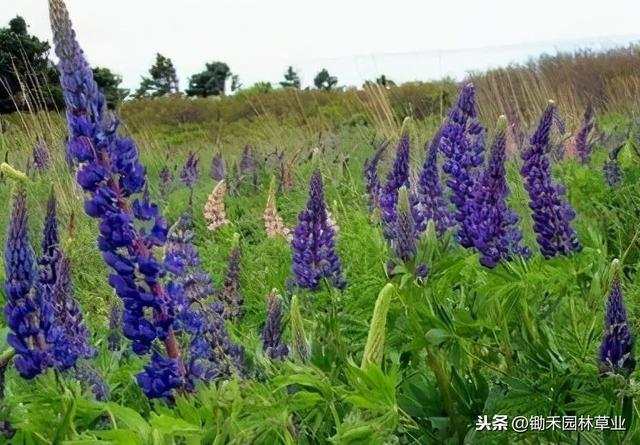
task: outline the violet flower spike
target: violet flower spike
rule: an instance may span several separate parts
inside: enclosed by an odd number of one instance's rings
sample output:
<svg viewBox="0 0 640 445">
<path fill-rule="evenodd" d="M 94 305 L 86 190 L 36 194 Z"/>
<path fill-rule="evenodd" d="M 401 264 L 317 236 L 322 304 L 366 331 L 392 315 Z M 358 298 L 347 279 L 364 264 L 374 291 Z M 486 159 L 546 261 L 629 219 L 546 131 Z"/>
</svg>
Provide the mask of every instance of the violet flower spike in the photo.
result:
<svg viewBox="0 0 640 445">
<path fill-rule="evenodd" d="M 520 246 L 523 236 L 518 226 L 519 218 L 506 202 L 509 192 L 505 169 L 506 153 L 506 119 L 500 119 L 499 128 L 494 140 L 488 165 L 472 191 L 473 197 L 469 221 L 472 226 L 472 231 L 475 235 L 473 240 L 474 246 L 480 253 L 480 262 L 484 267 L 493 268 L 502 260 L 509 260 L 517 256 L 528 258 L 532 255 L 527 247 Z"/>
<path fill-rule="evenodd" d="M 212 179 L 216 181 L 220 181 L 226 178 L 227 172 L 226 163 L 222 153 L 217 153 L 214 157 L 212 161 L 209 175 Z"/>
<path fill-rule="evenodd" d="M 282 300 L 275 289 L 268 295 L 267 306 L 267 318 L 261 335 L 263 350 L 271 360 L 283 360 L 287 358 L 289 352 L 289 348 L 283 341 L 282 336 L 283 332 L 282 319 Z"/>
<path fill-rule="evenodd" d="M 347 284 L 342 275 L 340 261 L 335 248 L 335 231 L 331 228 L 327 215 L 322 178 L 319 170 L 315 170 L 310 180 L 308 200 L 306 208 L 299 214 L 291 245 L 293 256 L 292 272 L 295 283 L 299 287 L 314 290 L 318 289 L 322 280 L 326 278 L 332 286 L 342 290 Z"/>
<path fill-rule="evenodd" d="M 154 397 L 179 387 L 181 379 L 175 377 L 175 373 L 167 373 L 167 363 L 171 363 L 170 369 L 178 369 L 178 377 L 185 372 L 172 325 L 175 315 L 173 300 L 180 297 L 180 288 L 170 282 L 162 283 L 163 265 L 153 256 L 153 249 L 164 244 L 167 232 L 166 222 L 146 193 L 141 199 L 132 200 L 133 196 L 144 190 L 146 171 L 139 161 L 136 145 L 132 140 L 118 135 L 119 122 L 115 116 L 107 112 L 104 97 L 99 91 L 92 72 L 76 39 L 66 7 L 62 0 L 49 0 L 50 14 L 56 53 L 60 60 L 58 65 L 70 134 L 68 153 L 78 170 L 77 180 L 89 197 L 85 203 L 85 213 L 100 220 L 98 246 L 112 271 L 109 282 L 124 303 L 124 335 L 132 341 L 133 350 L 138 354 L 147 354 L 158 338 L 164 343 L 168 359 L 156 354 L 138 380 L 147 395 Z M 156 376 L 164 379 L 161 385 L 155 381 Z M 159 384 L 166 391 L 158 391 Z"/>
<path fill-rule="evenodd" d="M 448 121 L 443 128 L 440 143 L 440 148 L 446 159 L 442 170 L 449 175 L 447 185 L 452 192 L 450 199 L 456 208 L 455 219 L 458 224 L 457 238 L 461 245 L 466 248 L 473 247 L 474 236 L 471 223 L 469 220 L 470 216 L 473 190 L 478 174 L 478 169 L 483 163 L 484 140 L 486 131 L 477 120 L 478 115 L 476 106 L 475 91 L 473 84 L 469 83 L 462 88 L 456 104 L 450 112 Z"/>
<path fill-rule="evenodd" d="M 409 134 L 405 131 L 402 135 L 398 145 L 395 159 L 392 167 L 387 176 L 386 181 L 380 193 L 379 203 L 382 213 L 382 219 L 384 226 L 385 238 L 390 239 L 393 237 L 397 215 L 396 210 L 398 199 L 398 192 L 401 186 L 405 186 L 409 187 L 409 173 L 410 141 Z"/>
<path fill-rule="evenodd" d="M 591 104 L 585 110 L 581 126 L 575 141 L 577 154 L 582 164 L 587 164 L 591 158 L 593 147 L 593 143 L 588 140 L 591 132 L 595 126 L 595 121 Z"/>
<path fill-rule="evenodd" d="M 602 374 L 609 373 L 628 375 L 635 367 L 636 362 L 633 353 L 633 349 L 634 339 L 630 332 L 629 328 L 622 293 L 620 279 L 616 276 L 613 281 L 607 303 L 604 330 L 599 352 L 600 370 Z"/>
<path fill-rule="evenodd" d="M 380 196 L 382 186 L 378 174 L 378 167 L 381 159 L 388 145 L 388 141 L 384 141 L 383 143 L 379 144 L 372 158 L 365 161 L 363 174 L 366 182 L 366 192 L 368 197 L 369 211 L 372 212 L 379 206 Z"/>
<path fill-rule="evenodd" d="M 562 198 L 564 187 L 552 183 L 550 162 L 548 155 L 550 143 L 549 138 L 555 107 L 552 101 L 543 114 L 536 130 L 530 139 L 529 148 L 522 153 L 523 164 L 521 171 L 530 200 L 529 206 L 532 211 L 532 216 L 538 244 L 544 257 L 549 258 L 559 255 L 566 255 L 582 250 L 577 235 L 571 225 L 571 221 L 575 218 L 575 213 L 568 203 Z"/>
</svg>

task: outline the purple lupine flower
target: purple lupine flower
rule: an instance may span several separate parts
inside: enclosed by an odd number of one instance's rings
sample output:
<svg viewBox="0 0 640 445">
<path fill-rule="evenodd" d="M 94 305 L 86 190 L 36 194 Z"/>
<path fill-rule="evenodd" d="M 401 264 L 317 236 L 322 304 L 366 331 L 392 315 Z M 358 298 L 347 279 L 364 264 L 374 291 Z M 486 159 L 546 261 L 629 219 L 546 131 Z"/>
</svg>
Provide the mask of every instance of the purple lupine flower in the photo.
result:
<svg viewBox="0 0 640 445">
<path fill-rule="evenodd" d="M 478 175 L 478 169 L 483 163 L 484 140 L 486 132 L 479 124 L 477 118 L 478 114 L 476 106 L 475 91 L 473 84 L 469 83 L 462 88 L 456 104 L 450 112 L 448 121 L 442 130 L 442 136 L 440 142 L 440 148 L 446 158 L 442 170 L 450 176 L 446 183 L 452 192 L 450 199 L 456 208 L 455 219 L 459 225 L 457 234 L 459 243 L 466 248 L 473 247 L 474 234 L 472 234 L 470 219 L 471 205 L 474 185 Z"/>
<path fill-rule="evenodd" d="M 404 262 L 414 259 L 417 253 L 417 248 L 416 239 L 418 235 L 415 222 L 409 201 L 408 191 L 405 186 L 400 188 L 398 195 L 398 204 L 396 214 L 396 221 L 394 225 L 394 234 L 391 241 L 397 256 Z"/>
<path fill-rule="evenodd" d="M 378 174 L 378 165 L 389 143 L 388 141 L 381 142 L 383 143 L 378 144 L 375 152 L 372 158 L 365 160 L 364 167 L 364 175 L 366 183 L 366 192 L 368 196 L 369 210 L 371 212 L 379 206 L 380 195 L 382 187 Z"/>
<path fill-rule="evenodd" d="M 144 392 L 149 398 L 172 398 L 174 389 L 182 385 L 182 377 L 181 364 L 180 360 L 172 358 L 166 358 L 156 352 L 153 352 L 150 365 L 144 367 L 144 371 L 136 375 L 137 382 Z"/>
<path fill-rule="evenodd" d="M 610 188 L 614 188 L 618 186 L 622 181 L 623 177 L 623 173 L 620 165 L 618 161 L 618 156 L 620 152 L 624 147 L 626 143 L 623 143 L 612 150 L 609 154 L 609 160 L 604 162 L 603 169 L 605 179 Z"/>
<path fill-rule="evenodd" d="M 605 320 L 604 332 L 601 343 L 599 356 L 601 373 L 606 373 L 627 374 L 634 370 L 636 362 L 633 353 L 633 347 L 634 339 L 630 333 L 625 309 L 623 299 L 620 281 L 616 276 L 613 281 L 611 290 L 608 299 Z"/>
<path fill-rule="evenodd" d="M 58 342 L 59 332 L 52 326 L 54 315 L 48 290 L 35 279 L 35 262 L 34 253 L 27 234 L 28 227 L 25 186 L 21 185 L 14 197 L 13 209 L 6 241 L 4 256 L 6 305 L 4 311 L 8 326 L 11 331 L 8 335 L 8 342 L 16 351 L 15 367 L 24 379 L 31 379 L 44 372 L 56 363 L 52 352 Z"/>
<path fill-rule="evenodd" d="M 423 216 L 424 226 L 430 220 L 434 222 L 437 235 L 441 237 L 454 223 L 452 216 L 443 197 L 443 191 L 440 184 L 439 171 L 437 163 L 437 154 L 439 149 L 442 132 L 442 127 L 436 134 L 428 147 L 427 155 L 418 179 L 416 196 L 418 203 L 418 207 Z M 418 227 L 418 231 L 423 232 L 426 227 Z"/>
<path fill-rule="evenodd" d="M 109 319 L 108 349 L 111 351 L 118 351 L 121 346 L 121 332 L 123 328 L 122 312 L 122 308 L 117 304 L 112 304 L 110 312 Z"/>
<path fill-rule="evenodd" d="M 425 264 L 421 263 L 416 266 L 415 271 L 415 275 L 419 278 L 423 279 L 427 277 L 430 271 L 429 267 Z"/>
<path fill-rule="evenodd" d="M 164 166 L 159 173 L 159 188 L 162 198 L 166 199 L 173 184 L 175 178 L 171 170 L 168 166 Z"/>
<path fill-rule="evenodd" d="M 49 149 L 47 145 L 44 141 L 38 141 L 34 144 L 33 151 L 33 164 L 37 171 L 42 172 L 48 169 L 50 162 L 50 154 Z"/>
<path fill-rule="evenodd" d="M 571 226 L 571 222 L 575 217 L 575 213 L 568 203 L 562 198 L 564 187 L 553 184 L 551 174 L 550 162 L 547 155 L 549 148 L 549 136 L 553 121 L 555 106 L 552 101 L 543 114 L 536 130 L 530 139 L 530 147 L 522 153 L 524 164 L 521 169 L 521 173 L 525 180 L 525 186 L 530 198 L 529 206 L 531 210 L 534 223 L 534 229 L 541 252 L 546 259 L 558 255 L 567 255 L 581 250 L 581 246 L 577 238 L 577 234 Z"/>
<path fill-rule="evenodd" d="M 183 213 L 176 223 L 170 228 L 164 250 L 164 259 L 166 269 L 175 276 L 174 281 L 181 284 L 188 304 L 197 303 L 202 303 L 214 293 L 211 277 L 200 268 L 200 258 L 199 253 L 193 243 L 195 233 L 192 218 L 188 213 Z"/>
<path fill-rule="evenodd" d="M 395 159 L 392 167 L 387 175 L 386 182 L 380 192 L 379 204 L 382 212 L 382 220 L 384 224 L 384 231 L 386 239 L 391 239 L 395 231 L 395 225 L 397 217 L 398 190 L 403 186 L 409 187 L 409 171 L 410 141 L 409 134 L 405 132 L 401 137 L 398 145 Z"/>
<path fill-rule="evenodd" d="M 588 140 L 589 136 L 595 125 L 595 121 L 591 104 L 585 110 L 580 130 L 576 136 L 575 145 L 581 164 L 587 164 L 591 157 L 593 147 L 593 143 Z"/>
<path fill-rule="evenodd" d="M 298 215 L 298 223 L 295 228 L 291 245 L 293 256 L 293 276 L 298 287 L 317 290 L 323 278 L 327 279 L 331 285 L 341 290 L 347 285 L 346 280 L 342 277 L 340 261 L 335 250 L 335 233 L 328 220 L 324 195 L 322 178 L 319 170 L 315 170 L 310 181 L 307 207 Z"/>
<path fill-rule="evenodd" d="M 493 268 L 502 260 L 509 260 L 518 255 L 527 258 L 531 256 L 530 250 L 526 247 L 521 246 L 522 234 L 518 226 L 519 218 L 506 202 L 509 192 L 505 169 L 506 151 L 506 136 L 504 128 L 500 128 L 494 140 L 488 165 L 482 175 L 476 182 L 472 195 L 471 212 L 469 221 L 472 225 L 474 247 L 481 253 L 480 262 L 484 267 Z"/>
<path fill-rule="evenodd" d="M 89 196 L 85 204 L 85 213 L 100 220 L 98 246 L 112 271 L 109 282 L 124 303 L 124 335 L 132 341 L 132 349 L 138 354 L 147 354 L 156 340 L 164 341 L 168 359 L 155 353 L 151 363 L 138 379 L 145 392 L 151 397 L 163 395 L 180 386 L 184 367 L 172 327 L 175 317 L 174 300 L 181 297 L 181 288 L 170 282 L 162 283 L 163 266 L 153 254 L 153 249 L 164 244 L 167 231 L 166 223 L 155 204 L 150 201 L 146 193 L 141 200 L 132 198 L 145 189 L 145 168 L 140 164 L 135 143 L 130 139 L 118 135 L 119 122 L 115 116 L 106 111 L 104 96 L 99 91 L 92 72 L 76 39 L 66 7 L 62 0 L 49 0 L 50 14 L 56 54 L 59 58 L 59 69 L 70 135 L 68 154 L 78 168 L 77 181 Z M 166 372 L 170 367 L 178 373 Z"/>
<path fill-rule="evenodd" d="M 240 169 L 240 173 L 245 176 L 252 176 L 255 172 L 257 168 L 257 162 L 254 156 L 254 148 L 250 145 L 245 145 L 240 163 L 239 165 Z"/>
<path fill-rule="evenodd" d="M 223 280 L 222 286 L 217 293 L 217 297 L 224 305 L 224 315 L 225 319 L 236 320 L 241 318 L 244 314 L 244 301 L 240 287 L 240 269 L 241 251 L 239 242 L 236 238 L 236 242 L 229 255 L 227 268 Z"/>
<path fill-rule="evenodd" d="M 59 244 L 58 225 L 56 205 L 56 200 L 52 190 L 47 205 L 47 211 L 43 230 L 42 249 L 43 255 L 38 259 L 39 271 L 39 281 L 53 289 L 57 281 L 57 272 L 62 255 Z"/>
<path fill-rule="evenodd" d="M 267 305 L 267 318 L 261 335 L 263 350 L 271 360 L 283 360 L 287 358 L 289 352 L 289 348 L 282 340 L 283 329 L 282 324 L 282 302 L 281 297 L 274 291 L 268 296 Z"/>
<path fill-rule="evenodd" d="M 212 161 L 209 175 L 212 179 L 216 181 L 220 181 L 226 178 L 227 170 L 226 166 L 226 162 L 222 154 L 223 153 L 219 153 L 214 156 Z"/>
<path fill-rule="evenodd" d="M 56 351 L 57 368 L 62 369 L 66 369 L 75 365 L 79 358 L 87 358 L 95 356 L 95 350 L 88 344 L 89 332 L 87 328 L 75 297 L 71 281 L 70 264 L 69 260 L 65 257 L 61 257 L 58 266 L 56 283 L 54 288 L 52 301 L 53 305 L 55 320 L 55 326 L 61 329 L 61 333 L 65 338 L 65 349 Z"/>
<path fill-rule="evenodd" d="M 198 335 L 194 336 L 190 349 L 190 357 L 187 368 L 188 389 L 192 389 L 197 380 L 208 382 L 243 374 L 243 363 L 244 351 L 242 347 L 232 342 L 225 327 L 224 306 L 223 302 L 217 301 L 210 305 L 200 313 L 201 327 Z"/>
<path fill-rule="evenodd" d="M 199 177 L 199 172 L 198 167 L 199 159 L 194 152 L 189 152 L 187 160 L 180 174 L 180 178 L 183 183 L 187 188 L 192 189 L 198 181 Z"/>
<path fill-rule="evenodd" d="M 79 381 L 83 389 L 91 391 L 96 399 L 96 400 L 104 402 L 108 400 L 110 395 L 110 388 L 100 373 L 95 368 L 85 361 L 79 361 L 73 369 L 74 378 Z"/>
</svg>

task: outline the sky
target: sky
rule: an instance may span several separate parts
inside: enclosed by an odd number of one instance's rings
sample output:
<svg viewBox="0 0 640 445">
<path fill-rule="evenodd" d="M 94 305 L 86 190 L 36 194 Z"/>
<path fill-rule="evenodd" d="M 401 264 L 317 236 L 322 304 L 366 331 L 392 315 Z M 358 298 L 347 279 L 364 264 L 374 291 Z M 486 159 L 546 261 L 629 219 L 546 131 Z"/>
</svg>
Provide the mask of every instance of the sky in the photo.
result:
<svg viewBox="0 0 640 445">
<path fill-rule="evenodd" d="M 289 64 L 299 70 L 304 86 L 311 85 L 315 74 L 323 68 L 338 77 L 339 85 L 359 85 L 382 74 L 398 83 L 415 80 L 430 80 L 448 76 L 460 79 L 466 72 L 500 66 L 560 50 L 569 51 L 584 47 L 602 49 L 640 41 L 640 2 L 636 0 L 510 0 L 421 0 L 380 1 L 376 0 L 289 0 L 66 0 L 81 45 L 92 66 L 106 66 L 122 76 L 126 87 L 135 89 L 159 52 L 173 59 L 183 88 L 187 86 L 189 76 L 203 70 L 205 63 L 217 60 L 226 62 L 245 86 L 261 81 L 279 82 Z M 47 0 L 0 0 L 0 27 L 16 15 L 23 15 L 35 36 L 51 41 Z"/>
</svg>

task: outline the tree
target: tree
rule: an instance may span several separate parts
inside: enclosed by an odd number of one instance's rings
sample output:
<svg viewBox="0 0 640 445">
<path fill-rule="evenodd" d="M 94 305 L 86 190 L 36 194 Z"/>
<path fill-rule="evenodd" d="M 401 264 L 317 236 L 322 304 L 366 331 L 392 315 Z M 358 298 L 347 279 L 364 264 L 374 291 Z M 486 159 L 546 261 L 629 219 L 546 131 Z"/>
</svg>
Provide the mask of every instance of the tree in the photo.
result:
<svg viewBox="0 0 640 445">
<path fill-rule="evenodd" d="M 9 22 L 9 26 L 5 28 L 0 28 L 0 114 L 9 113 L 22 109 L 26 109 L 30 103 L 37 109 L 41 108 L 52 109 L 62 106 L 62 93 L 59 85 L 57 69 L 48 59 L 49 44 L 28 33 L 28 27 L 23 17 L 17 16 Z"/>
<path fill-rule="evenodd" d="M 197 96 L 201 97 L 220 96 L 225 94 L 226 82 L 228 78 L 232 75 L 231 71 L 228 65 L 223 62 L 215 61 L 211 63 L 207 63 L 205 71 L 193 75 L 189 81 L 189 87 L 186 91 L 187 96 Z"/>
<path fill-rule="evenodd" d="M 166 95 L 179 93 L 179 83 L 176 70 L 171 59 L 164 56 L 158 52 L 154 65 L 149 69 L 149 77 L 143 77 L 141 84 L 135 95 L 137 97 L 161 97 Z"/>
<path fill-rule="evenodd" d="M 231 76 L 231 91 L 234 92 L 238 91 L 242 88 L 243 84 L 240 82 L 239 75 L 235 74 Z"/>
<path fill-rule="evenodd" d="M 314 85 L 319 89 L 328 91 L 332 89 L 338 82 L 337 77 L 331 76 L 327 70 L 324 67 L 316 76 L 314 79 Z"/>
<path fill-rule="evenodd" d="M 95 67 L 93 71 L 94 78 L 100 90 L 105 96 L 108 109 L 115 109 L 129 94 L 129 90 L 118 88 L 122 82 L 122 77 L 113 73 L 110 69 L 103 67 Z"/>
<path fill-rule="evenodd" d="M 376 79 L 376 84 L 380 85 L 384 87 L 391 87 L 396 85 L 395 82 L 387 78 L 386 75 L 382 74 L 381 76 Z"/>
<path fill-rule="evenodd" d="M 289 66 L 287 70 L 284 75 L 284 81 L 280 82 L 280 85 L 284 88 L 291 88 L 300 89 L 301 83 L 299 76 L 292 66 Z"/>
</svg>

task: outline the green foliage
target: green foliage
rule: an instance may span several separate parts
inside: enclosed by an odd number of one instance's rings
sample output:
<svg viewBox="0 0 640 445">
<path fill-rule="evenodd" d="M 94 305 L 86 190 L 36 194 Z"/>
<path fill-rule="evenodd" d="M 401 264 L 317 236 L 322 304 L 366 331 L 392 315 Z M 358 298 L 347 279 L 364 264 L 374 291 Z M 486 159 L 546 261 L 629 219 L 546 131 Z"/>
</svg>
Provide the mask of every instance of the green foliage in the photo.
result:
<svg viewBox="0 0 640 445">
<path fill-rule="evenodd" d="M 290 65 L 284 75 L 284 81 L 280 82 L 281 87 L 285 88 L 289 88 L 300 89 L 301 81 L 298 74 L 291 65 Z"/>
<path fill-rule="evenodd" d="M 203 72 L 193 75 L 189 81 L 189 88 L 185 91 L 188 96 L 208 97 L 211 96 L 223 96 L 225 93 L 225 88 L 227 80 L 232 74 L 228 64 L 221 62 L 215 61 L 206 64 L 206 68 Z M 237 77 L 235 83 L 232 87 L 232 91 L 239 88 Z"/>
<path fill-rule="evenodd" d="M 337 85 L 338 81 L 337 77 L 331 76 L 327 70 L 324 68 L 314 77 L 314 84 L 317 89 L 329 91 L 333 89 Z"/>
<path fill-rule="evenodd" d="M 143 77 L 140 87 L 135 93 L 135 97 L 139 98 L 144 97 L 161 97 L 179 93 L 179 83 L 176 70 L 171 59 L 166 57 L 157 52 L 155 61 L 149 71 L 149 77 Z"/>
<path fill-rule="evenodd" d="M 28 33 L 28 27 L 23 17 L 17 16 L 9 22 L 8 27 L 0 28 L 0 114 L 10 113 L 17 110 L 27 110 L 32 104 L 35 109 L 54 109 L 62 104 L 62 98 L 56 69 L 48 59 L 49 44 Z"/>
</svg>

